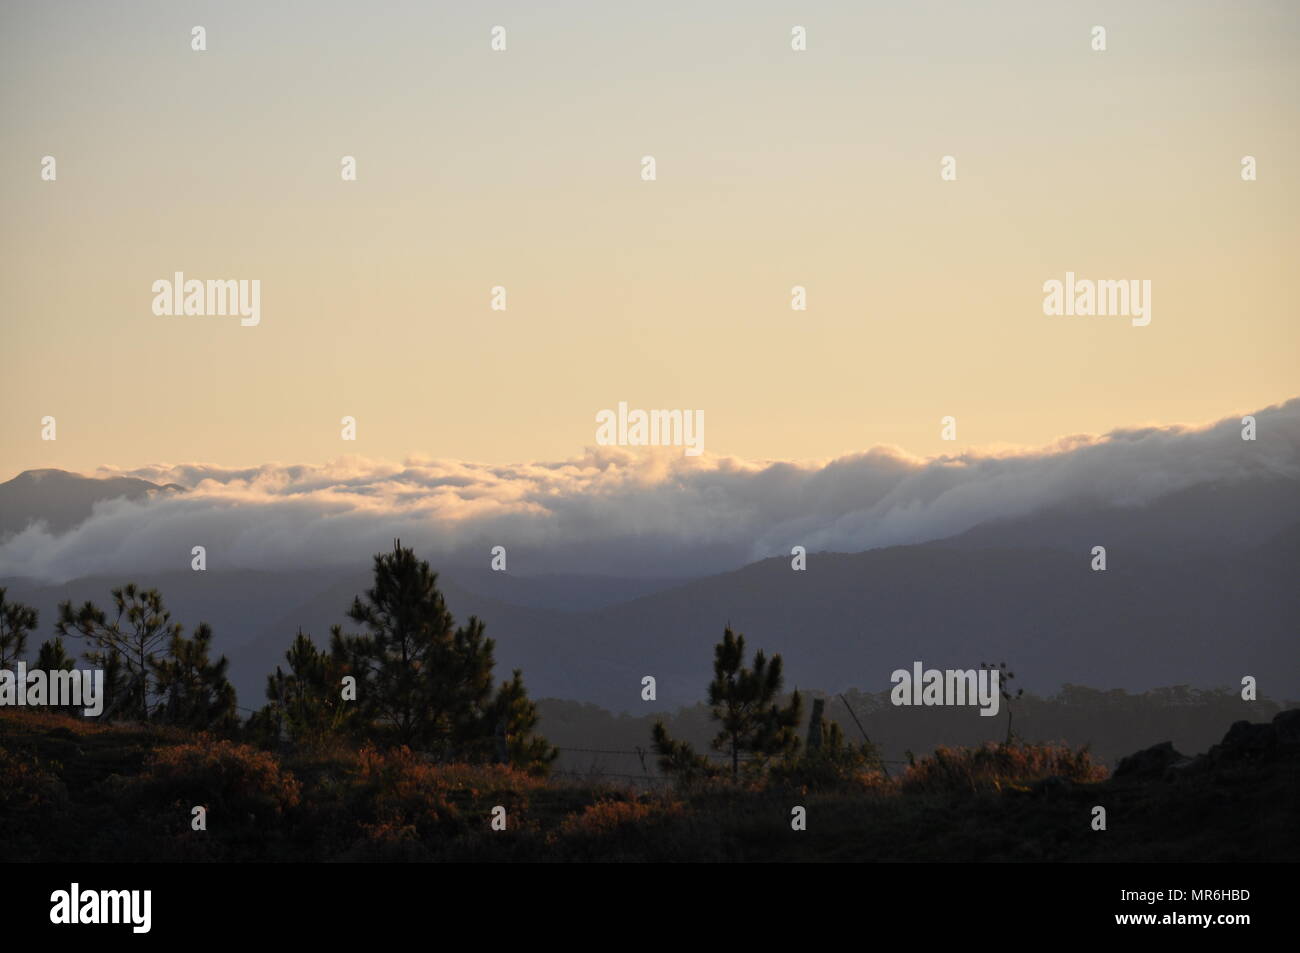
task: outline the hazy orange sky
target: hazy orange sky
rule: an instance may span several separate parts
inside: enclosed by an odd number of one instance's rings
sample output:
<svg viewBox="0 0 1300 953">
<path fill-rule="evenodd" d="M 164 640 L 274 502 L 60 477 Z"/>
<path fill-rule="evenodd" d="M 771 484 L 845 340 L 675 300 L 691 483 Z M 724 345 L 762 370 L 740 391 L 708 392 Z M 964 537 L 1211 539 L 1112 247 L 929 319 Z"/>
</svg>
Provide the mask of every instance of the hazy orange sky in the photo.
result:
<svg viewBox="0 0 1300 953">
<path fill-rule="evenodd" d="M 955 449 L 940 439 L 940 417 L 958 418 L 958 446 L 1046 443 L 1061 435 L 1136 424 L 1209 421 L 1297 395 L 1297 257 L 1300 4 L 1280 3 L 739 3 L 407 5 L 30 2 L 0 9 L 2 329 L 0 479 L 34 466 L 76 469 L 201 460 L 229 464 L 418 455 L 495 462 L 571 458 L 594 443 L 596 411 L 617 406 L 703 409 L 707 452 L 754 458 L 824 458 L 884 443 L 924 456 Z M 1044 316 L 1042 284 L 1069 271 L 1087 278 L 1151 280 L 1152 319 Z M 261 319 L 155 316 L 151 283 L 180 271 L 190 278 L 260 279 Z M 489 310 L 492 286 L 508 288 L 508 311 Z M 790 310 L 791 286 L 807 287 L 808 311 Z M 358 181 L 341 181 L 341 156 L 356 156 Z M 792 26 L 807 27 L 808 51 L 790 50 Z M 358 441 L 340 440 L 342 416 L 357 417 Z M 957 157 L 958 180 L 940 181 L 942 156 Z M 658 181 L 641 181 L 641 156 L 656 157 Z M 507 51 L 488 48 L 495 24 L 507 27 Z M 1107 27 L 1107 51 L 1089 48 L 1093 25 Z M 192 26 L 207 28 L 207 51 L 190 50 Z M 1257 157 L 1258 181 L 1241 181 L 1244 155 Z M 43 416 L 56 417 L 58 440 L 41 440 Z M 57 181 L 40 179 L 44 155 L 56 157 Z"/>
</svg>

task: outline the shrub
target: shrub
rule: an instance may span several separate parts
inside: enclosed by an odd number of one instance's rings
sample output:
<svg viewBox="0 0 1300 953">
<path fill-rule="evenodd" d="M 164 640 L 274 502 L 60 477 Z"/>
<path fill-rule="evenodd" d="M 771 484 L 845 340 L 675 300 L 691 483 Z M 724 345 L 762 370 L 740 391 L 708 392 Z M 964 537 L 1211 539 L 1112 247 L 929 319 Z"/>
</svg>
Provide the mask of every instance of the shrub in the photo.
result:
<svg viewBox="0 0 1300 953">
<path fill-rule="evenodd" d="M 675 860 L 709 855 L 706 844 L 716 837 L 716 825 L 701 824 L 680 800 L 652 795 L 631 796 L 627 794 L 607 793 L 581 810 L 569 813 L 546 836 L 551 856 L 564 860 L 610 862 Z"/>
<path fill-rule="evenodd" d="M 386 841 L 469 833 L 485 823 L 493 806 L 506 806 L 512 827 L 520 826 L 532 793 L 545 787 L 545 780 L 503 765 L 436 764 L 405 747 L 385 751 L 369 746 L 359 750 L 345 796 L 348 818 L 372 838 L 381 837 Z"/>
<path fill-rule="evenodd" d="M 901 790 L 910 793 L 949 793 L 994 792 L 1023 786 L 1048 777 L 1059 777 L 1076 782 L 1092 782 L 1104 780 L 1108 773 L 1105 767 L 1094 762 L 1088 746 L 1073 750 L 1066 745 L 987 744 L 978 748 L 936 748 L 934 753 L 909 767 L 901 780 Z"/>
<path fill-rule="evenodd" d="M 184 808 L 187 821 L 191 807 L 198 805 L 207 807 L 210 815 L 221 816 L 227 825 L 257 825 L 274 821 L 299 804 L 302 790 L 293 774 L 282 768 L 275 756 L 246 745 L 225 740 L 203 741 L 159 748 L 153 753 L 140 775 L 124 785 L 123 793 L 128 803 L 137 808 L 154 810 L 179 806 Z"/>
<path fill-rule="evenodd" d="M 666 802 L 647 799 L 639 800 L 623 800 L 611 798 L 604 798 L 586 807 L 582 812 L 567 815 L 560 825 L 559 831 L 562 836 L 587 836 L 598 837 L 614 835 L 628 825 L 639 826 L 657 819 L 681 815 L 683 805 L 679 802 Z"/>
<path fill-rule="evenodd" d="M 847 743 L 838 724 L 822 722 L 822 743 L 814 748 L 805 749 L 798 757 L 787 759 L 772 766 L 768 777 L 770 782 L 780 785 L 794 786 L 813 791 L 829 791 L 841 789 L 876 789 L 883 780 L 879 755 L 876 747 L 868 742 L 857 745 Z"/>
<path fill-rule="evenodd" d="M 366 746 L 359 752 L 349 796 L 352 816 L 371 838 L 387 842 L 421 838 L 440 828 L 452 830 L 461 826 L 459 811 L 444 798 L 445 788 L 434 765 L 425 762 L 408 748 L 403 747 L 386 752 Z"/>
<path fill-rule="evenodd" d="M 0 818 L 17 818 L 22 815 L 41 814 L 59 807 L 68 799 L 64 786 L 55 773 L 43 767 L 38 759 L 25 757 L 0 747 Z"/>
</svg>

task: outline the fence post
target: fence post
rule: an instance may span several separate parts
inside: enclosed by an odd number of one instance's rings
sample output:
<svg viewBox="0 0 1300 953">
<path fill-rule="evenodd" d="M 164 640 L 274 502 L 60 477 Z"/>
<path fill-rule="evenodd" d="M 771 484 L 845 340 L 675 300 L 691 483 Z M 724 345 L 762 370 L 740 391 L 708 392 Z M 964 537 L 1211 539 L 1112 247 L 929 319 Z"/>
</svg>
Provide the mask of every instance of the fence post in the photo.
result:
<svg viewBox="0 0 1300 953">
<path fill-rule="evenodd" d="M 495 731 L 496 751 L 496 762 L 502 764 L 507 764 L 509 761 L 509 756 L 507 740 L 506 728 L 504 720 L 497 720 Z"/>
<path fill-rule="evenodd" d="M 824 698 L 814 698 L 808 731 L 807 747 L 810 752 L 814 752 L 820 749 L 822 744 L 822 730 L 825 702 Z"/>
</svg>

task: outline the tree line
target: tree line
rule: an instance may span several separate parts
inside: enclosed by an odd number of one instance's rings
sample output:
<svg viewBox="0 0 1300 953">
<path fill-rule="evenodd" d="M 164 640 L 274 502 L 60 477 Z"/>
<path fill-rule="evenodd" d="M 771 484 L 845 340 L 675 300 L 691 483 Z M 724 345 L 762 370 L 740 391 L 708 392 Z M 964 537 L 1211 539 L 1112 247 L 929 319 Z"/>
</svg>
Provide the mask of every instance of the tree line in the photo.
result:
<svg viewBox="0 0 1300 953">
<path fill-rule="evenodd" d="M 33 668 L 50 671 L 74 668 L 64 639 L 80 643 L 82 660 L 104 672 L 104 717 L 176 726 L 247 738 L 267 746 L 288 744 L 310 748 L 361 742 L 410 747 L 437 761 L 500 762 L 542 771 L 558 754 L 535 730 L 538 717 L 518 669 L 503 683 L 494 681 L 495 645 L 476 616 L 457 626 L 438 589 L 436 573 L 398 540 L 391 551 L 374 556 L 372 588 L 355 598 L 345 614 L 361 631 L 346 634 L 340 624 L 332 627 L 328 646 L 322 649 L 300 630 L 285 655 L 286 664 L 268 676 L 265 705 L 241 722 L 235 692 L 227 676 L 228 659 L 212 657 L 212 629 L 201 622 L 187 638 L 183 625 L 173 620 L 159 591 L 128 584 L 111 590 L 112 606 L 59 604 L 54 637 L 40 646 Z M 0 668 L 15 669 L 39 623 L 36 609 L 8 600 L 0 587 Z"/>
<path fill-rule="evenodd" d="M 268 747 L 328 748 L 333 745 L 371 743 L 410 747 L 440 762 L 498 762 L 543 771 L 559 754 L 536 730 L 539 716 L 518 669 L 503 683 L 494 681 L 495 645 L 477 616 L 458 625 L 446 605 L 429 564 L 395 540 L 392 551 L 374 556 L 372 588 L 354 598 L 345 615 L 359 631 L 333 626 L 324 648 L 300 630 L 285 653 L 285 663 L 267 677 L 266 704 L 244 721 L 238 717 L 235 691 L 227 677 L 228 659 L 212 657 L 212 629 L 202 622 L 188 638 L 181 623 L 173 621 L 158 591 L 129 584 L 111 590 L 112 606 L 104 610 L 89 600 L 78 608 L 66 601 L 59 605 L 54 638 L 41 645 L 35 667 L 47 670 L 73 668 L 63 640 L 76 639 L 83 645 L 82 659 L 105 672 L 104 717 L 178 726 L 240 737 Z M 706 689 L 711 718 L 717 726 L 712 759 L 670 735 L 662 720 L 654 723 L 651 741 L 662 771 L 687 786 L 706 781 L 744 782 L 785 778 L 802 784 L 833 783 L 880 764 L 876 748 L 867 741 L 851 745 L 838 724 L 822 717 L 822 700 L 815 700 L 806 738 L 800 738 L 804 701 L 798 690 L 782 703 L 783 661 L 758 650 L 746 665 L 745 640 L 728 626 L 714 650 L 713 677 Z M 28 635 L 38 627 L 36 610 L 8 600 L 0 587 L 0 667 L 12 667 L 25 651 Z"/>
</svg>

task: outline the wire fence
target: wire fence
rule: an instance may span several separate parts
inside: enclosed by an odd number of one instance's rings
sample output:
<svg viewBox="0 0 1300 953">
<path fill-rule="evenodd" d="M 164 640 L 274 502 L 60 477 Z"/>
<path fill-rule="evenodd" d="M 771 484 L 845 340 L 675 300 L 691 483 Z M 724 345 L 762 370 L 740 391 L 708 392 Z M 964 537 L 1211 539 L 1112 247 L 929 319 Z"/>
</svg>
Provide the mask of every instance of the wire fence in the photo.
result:
<svg viewBox="0 0 1300 953">
<path fill-rule="evenodd" d="M 594 755 L 604 757 L 636 758 L 642 771 L 619 771 L 607 770 L 605 764 L 593 763 L 584 769 L 572 767 L 552 768 L 549 773 L 553 776 L 581 779 L 605 778 L 660 783 L 666 783 L 674 780 L 671 776 L 661 772 L 651 773 L 652 767 L 658 768 L 658 754 L 651 748 L 636 747 L 631 749 L 602 748 L 555 745 L 555 749 L 563 755 Z M 729 754 L 706 751 L 702 754 L 721 765 L 731 764 L 732 759 Z M 912 762 L 900 760 L 877 759 L 878 763 L 884 765 L 906 765 Z M 743 764 L 756 759 L 754 755 L 741 755 L 736 759 Z M 257 710 L 235 705 L 238 710 L 256 715 Z"/>
<path fill-rule="evenodd" d="M 555 746 L 560 752 L 590 753 L 617 755 L 627 755 L 648 756 L 654 753 L 651 749 L 638 748 L 634 749 L 607 749 Z M 707 752 L 707 756 L 726 761 L 730 760 L 730 755 Z M 882 763 L 893 764 L 909 764 L 907 760 L 880 759 Z M 751 760 L 753 756 L 741 755 L 740 760 Z"/>
<path fill-rule="evenodd" d="M 590 754 L 608 756 L 636 757 L 642 766 L 643 773 L 639 773 L 605 770 L 604 766 L 594 764 L 586 770 L 580 770 L 569 767 L 563 768 L 552 768 L 551 775 L 586 779 L 597 778 L 611 778 L 657 782 L 671 782 L 673 778 L 662 773 L 650 774 L 648 765 L 656 763 L 657 756 L 653 750 L 644 748 L 623 749 L 573 747 L 556 745 L 555 749 L 564 754 Z M 732 762 L 729 755 L 705 751 L 706 756 L 723 765 Z M 879 763 L 885 765 L 909 765 L 907 760 L 878 759 Z M 754 756 L 745 755 L 737 758 L 742 763 L 754 760 Z"/>
<path fill-rule="evenodd" d="M 580 770 L 573 767 L 552 768 L 549 773 L 554 776 L 583 779 L 610 778 L 661 783 L 673 781 L 672 777 L 661 772 L 651 773 L 651 765 L 657 766 L 657 754 L 650 748 L 619 749 L 554 745 L 561 754 L 624 757 L 635 757 L 642 770 L 638 772 L 606 770 L 604 765 L 593 764 L 585 769 Z M 703 755 L 723 765 L 731 763 L 731 756 L 723 753 L 705 751 Z M 877 759 L 878 764 L 900 766 L 912 763 L 905 760 Z M 743 763 L 756 759 L 751 755 L 740 755 L 737 760 Z M 241 711 L 256 714 L 256 710 L 235 705 Z"/>
</svg>

